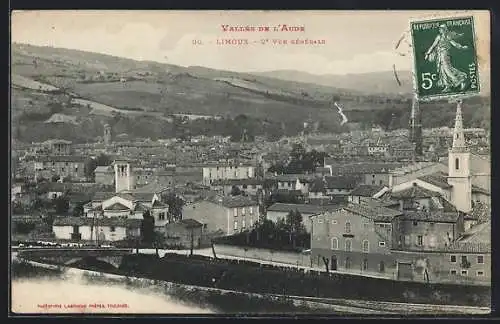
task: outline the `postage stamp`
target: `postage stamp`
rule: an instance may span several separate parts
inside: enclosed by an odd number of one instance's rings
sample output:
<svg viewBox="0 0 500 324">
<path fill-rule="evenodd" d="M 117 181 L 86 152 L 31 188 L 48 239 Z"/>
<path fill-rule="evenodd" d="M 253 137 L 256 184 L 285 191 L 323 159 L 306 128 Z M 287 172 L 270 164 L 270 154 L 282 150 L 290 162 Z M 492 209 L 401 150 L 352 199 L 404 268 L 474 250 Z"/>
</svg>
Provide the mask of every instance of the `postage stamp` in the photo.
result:
<svg viewBox="0 0 500 324">
<path fill-rule="evenodd" d="M 480 87 L 476 50 L 474 26 L 474 18 L 470 16 L 417 21 L 412 21 L 410 25 L 414 56 L 414 86 L 416 94 L 419 100 L 428 100 L 444 98 L 458 98 L 470 96 L 479 93 Z"/>
</svg>

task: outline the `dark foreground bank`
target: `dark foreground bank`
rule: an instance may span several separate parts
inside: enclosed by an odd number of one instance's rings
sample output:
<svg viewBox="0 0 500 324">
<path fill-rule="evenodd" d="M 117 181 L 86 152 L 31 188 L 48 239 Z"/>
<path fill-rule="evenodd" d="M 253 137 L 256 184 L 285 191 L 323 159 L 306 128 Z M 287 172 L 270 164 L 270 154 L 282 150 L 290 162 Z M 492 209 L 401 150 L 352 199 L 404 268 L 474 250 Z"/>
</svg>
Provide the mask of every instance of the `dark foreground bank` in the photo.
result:
<svg viewBox="0 0 500 324">
<path fill-rule="evenodd" d="M 293 296 L 302 296 L 326 298 L 339 298 L 393 302 L 416 303 L 443 305 L 457 305 L 483 307 L 491 307 L 491 288 L 483 286 L 467 286 L 448 284 L 433 284 L 414 282 L 403 282 L 384 279 L 372 278 L 343 274 L 318 272 L 314 271 L 306 272 L 298 269 L 284 268 L 247 261 L 216 259 L 199 255 L 187 256 L 176 254 L 167 254 L 161 258 L 155 255 L 143 254 L 133 254 L 124 257 L 118 269 L 107 263 L 90 258 L 81 260 L 71 266 L 83 269 L 102 271 L 127 276 L 131 276 L 173 282 L 181 284 L 232 290 L 251 293 L 274 294 Z"/>
</svg>

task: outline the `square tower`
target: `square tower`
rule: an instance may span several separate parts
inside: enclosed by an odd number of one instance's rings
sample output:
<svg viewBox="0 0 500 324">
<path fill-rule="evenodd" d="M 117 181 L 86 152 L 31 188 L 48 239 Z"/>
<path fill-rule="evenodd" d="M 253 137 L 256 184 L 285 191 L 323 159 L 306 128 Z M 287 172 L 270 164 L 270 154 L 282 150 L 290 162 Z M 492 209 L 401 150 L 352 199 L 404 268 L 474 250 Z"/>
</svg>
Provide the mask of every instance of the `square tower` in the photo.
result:
<svg viewBox="0 0 500 324">
<path fill-rule="evenodd" d="M 113 163 L 115 174 L 115 192 L 117 193 L 126 190 L 132 190 L 134 186 L 133 182 L 133 178 L 131 170 L 130 162 L 125 160 L 115 160 Z"/>
</svg>

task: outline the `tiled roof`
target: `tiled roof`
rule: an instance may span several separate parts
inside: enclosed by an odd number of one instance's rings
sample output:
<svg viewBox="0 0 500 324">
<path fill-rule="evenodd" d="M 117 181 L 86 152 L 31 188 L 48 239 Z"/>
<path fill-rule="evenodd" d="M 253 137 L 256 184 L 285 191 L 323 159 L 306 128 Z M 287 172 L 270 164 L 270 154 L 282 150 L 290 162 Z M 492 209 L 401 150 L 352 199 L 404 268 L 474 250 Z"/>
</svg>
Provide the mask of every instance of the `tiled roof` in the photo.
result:
<svg viewBox="0 0 500 324">
<path fill-rule="evenodd" d="M 261 180 L 253 178 L 249 178 L 245 179 L 225 179 L 214 180 L 211 185 L 223 185 L 227 186 L 238 185 L 261 185 L 263 184 L 263 180 Z"/>
<path fill-rule="evenodd" d="M 441 195 L 437 192 L 431 191 L 423 188 L 417 185 L 413 185 L 412 187 L 399 191 L 391 193 L 391 197 L 394 199 L 398 199 L 419 198 L 428 198 L 437 196 Z"/>
<path fill-rule="evenodd" d="M 49 182 L 41 184 L 38 190 L 40 192 L 65 192 L 70 190 L 73 188 L 73 184 L 71 183 L 50 182 Z"/>
<path fill-rule="evenodd" d="M 373 220 L 377 222 L 390 222 L 393 218 L 402 214 L 402 212 L 397 210 L 384 207 L 379 205 L 361 204 L 356 204 L 350 203 L 344 208 L 347 210 L 352 212 L 363 216 Z"/>
<path fill-rule="evenodd" d="M 161 193 L 168 190 L 169 188 L 160 184 L 154 182 L 135 189 L 131 191 L 131 194 L 135 195 L 136 194 L 142 194 L 149 193 L 147 194 L 157 193 Z"/>
<path fill-rule="evenodd" d="M 278 175 L 273 178 L 279 182 L 284 182 L 297 181 L 297 179 L 301 182 L 303 183 L 308 182 L 312 182 L 316 178 L 314 175 L 296 174 L 285 174 L 281 175 Z"/>
<path fill-rule="evenodd" d="M 447 179 L 447 175 L 441 172 L 437 172 L 432 174 L 423 176 L 418 178 L 418 179 L 428 183 L 434 185 L 443 189 L 448 189 L 452 187 L 452 186 L 448 184 Z"/>
<path fill-rule="evenodd" d="M 242 196 L 226 196 L 222 197 L 220 196 L 216 196 L 214 197 L 210 197 L 208 200 L 214 203 L 222 205 L 225 207 L 230 208 L 241 207 L 252 206 L 256 206 L 259 204 L 255 201 L 254 201 L 248 197 Z"/>
<path fill-rule="evenodd" d="M 430 211 L 423 211 L 419 210 L 417 211 L 404 211 L 404 216 L 403 214 L 402 219 L 406 220 L 415 221 L 424 221 L 440 223 L 453 223 L 457 222 L 458 216 L 458 212 Z"/>
<path fill-rule="evenodd" d="M 326 205 L 304 204 L 292 204 L 280 203 L 276 203 L 267 208 L 267 211 L 282 212 L 286 212 L 298 210 L 302 214 L 318 214 L 326 211 L 330 211 L 335 210 L 340 208 L 340 204 L 330 205 Z"/>
<path fill-rule="evenodd" d="M 328 189 L 354 189 L 360 180 L 355 176 L 325 176 L 325 187 Z"/>
<path fill-rule="evenodd" d="M 99 218 L 97 219 L 85 217 L 58 217 L 53 221 L 53 226 L 90 226 L 94 225 L 101 226 L 114 226 L 118 227 L 139 228 L 141 225 L 142 219 L 129 219 L 113 217 L 111 218 Z"/>
<path fill-rule="evenodd" d="M 127 211 L 131 209 L 128 207 L 118 202 L 115 203 L 105 208 L 104 209 L 104 210 L 115 211 Z"/>
<path fill-rule="evenodd" d="M 474 226 L 460 236 L 457 241 L 459 242 L 476 243 L 491 243 L 491 221 L 487 221 L 487 222 L 480 224 Z"/>
<path fill-rule="evenodd" d="M 79 163 L 84 163 L 87 158 L 83 156 L 79 156 L 71 155 L 67 156 L 61 155 L 57 155 L 53 156 L 37 156 L 35 160 L 35 161 L 40 162 L 67 162 L 76 163 L 81 162 Z"/>
<path fill-rule="evenodd" d="M 366 174 L 387 173 L 397 168 L 402 166 L 402 163 L 391 163 L 379 162 L 381 163 L 373 162 L 360 162 L 358 163 L 340 164 L 336 164 L 332 165 L 332 173 L 335 174 L 345 175 L 348 174 Z"/>
<path fill-rule="evenodd" d="M 370 197 L 372 197 L 377 193 L 381 191 L 384 187 L 383 185 L 367 185 L 363 184 L 358 186 L 351 192 L 352 197 L 353 196 Z"/>
</svg>

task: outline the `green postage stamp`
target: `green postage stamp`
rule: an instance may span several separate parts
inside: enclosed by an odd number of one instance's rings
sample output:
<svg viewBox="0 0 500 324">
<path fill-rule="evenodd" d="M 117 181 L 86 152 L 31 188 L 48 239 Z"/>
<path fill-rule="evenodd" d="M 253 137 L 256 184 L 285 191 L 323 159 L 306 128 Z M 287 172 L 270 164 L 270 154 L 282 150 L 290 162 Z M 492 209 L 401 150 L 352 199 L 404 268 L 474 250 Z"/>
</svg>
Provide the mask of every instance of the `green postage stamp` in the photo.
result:
<svg viewBox="0 0 500 324">
<path fill-rule="evenodd" d="M 419 100 L 428 100 L 455 97 L 466 97 L 479 93 L 480 89 L 473 17 L 454 17 L 429 20 L 413 21 L 410 26 L 414 53 L 414 78 L 416 94 Z"/>
</svg>

